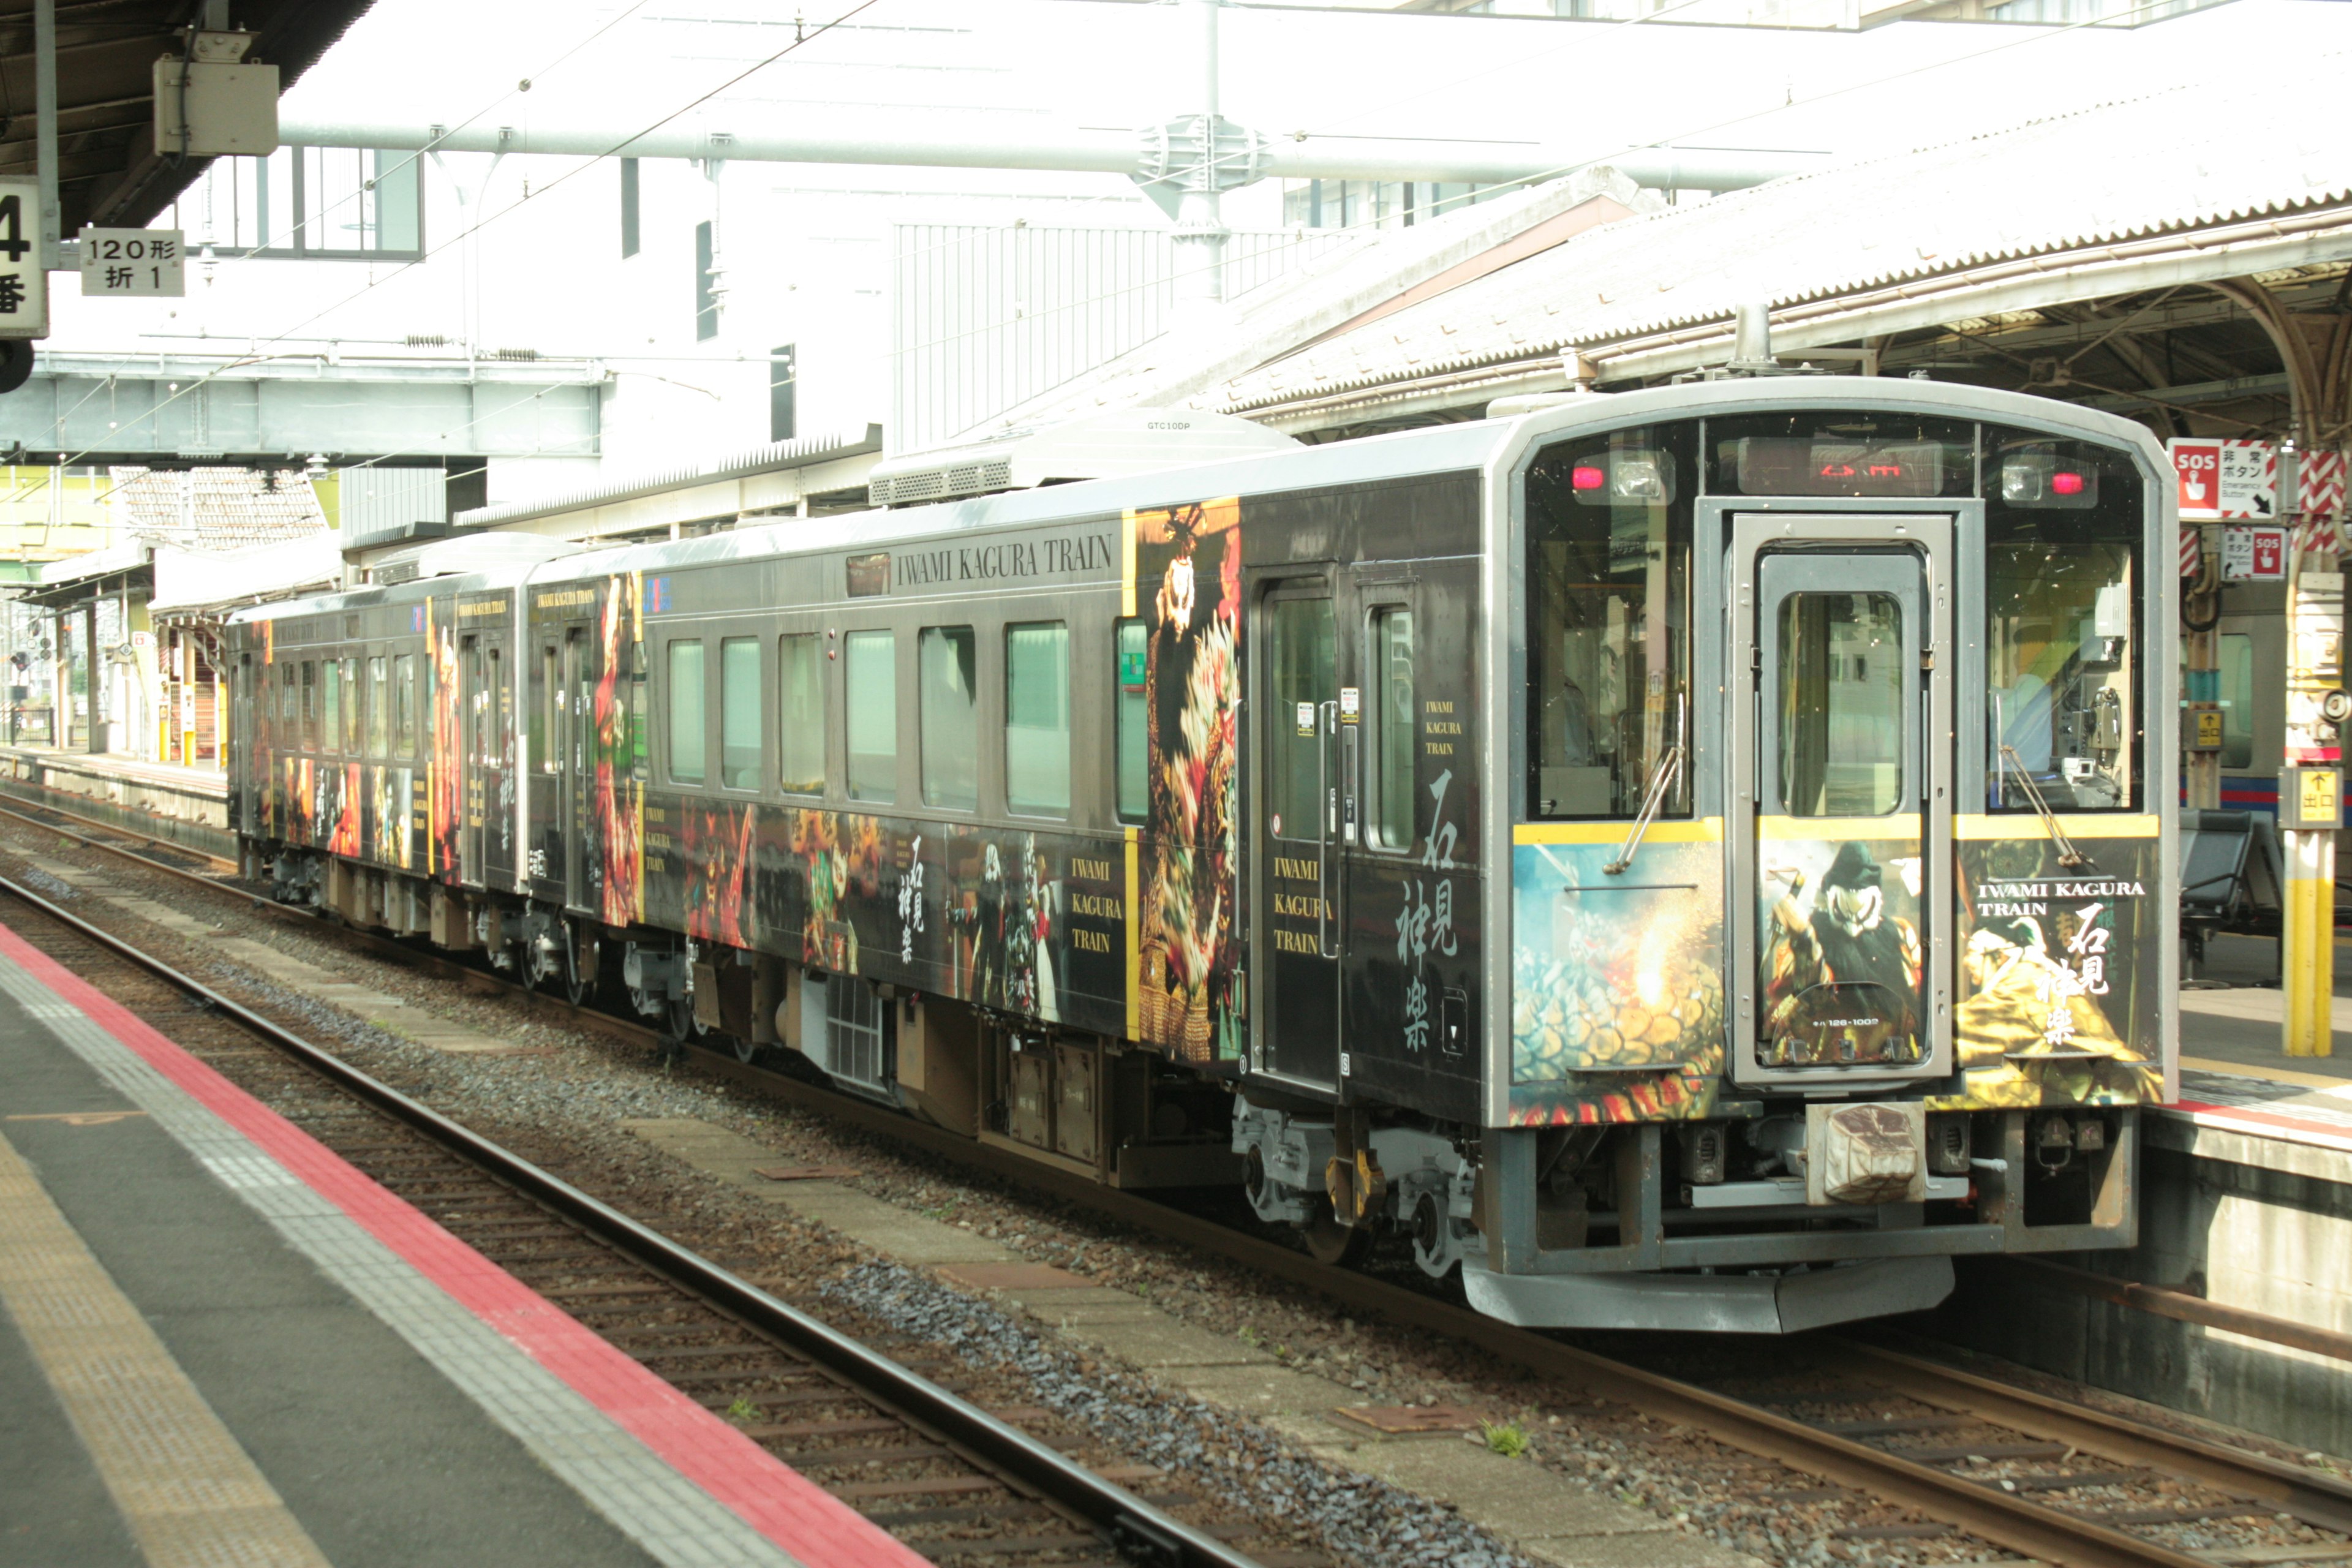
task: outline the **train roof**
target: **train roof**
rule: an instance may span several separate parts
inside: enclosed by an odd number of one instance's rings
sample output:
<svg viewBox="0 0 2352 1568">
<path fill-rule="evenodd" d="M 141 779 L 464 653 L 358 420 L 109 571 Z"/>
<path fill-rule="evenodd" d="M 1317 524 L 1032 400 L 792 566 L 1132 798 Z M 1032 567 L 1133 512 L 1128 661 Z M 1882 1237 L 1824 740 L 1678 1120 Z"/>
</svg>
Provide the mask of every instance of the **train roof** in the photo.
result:
<svg viewBox="0 0 2352 1568">
<path fill-rule="evenodd" d="M 867 510 L 824 518 L 785 518 L 693 538 L 589 551 L 546 561 L 253 606 L 229 618 L 238 624 L 520 586 L 594 580 L 619 572 L 654 571 L 888 545 L 1177 505 L 1219 495 L 1245 495 L 1495 468 L 1538 441 L 1658 420 L 1819 405 L 1985 420 L 2029 426 L 2137 449 L 2153 479 L 2167 469 L 2163 450 L 2145 426 L 2118 416 L 2025 394 L 1939 383 L 1873 377 L 1790 375 L 1748 378 L 1575 396 L 1526 413 L 1329 443 L 1142 475 L 1060 484 L 917 507 Z"/>
</svg>

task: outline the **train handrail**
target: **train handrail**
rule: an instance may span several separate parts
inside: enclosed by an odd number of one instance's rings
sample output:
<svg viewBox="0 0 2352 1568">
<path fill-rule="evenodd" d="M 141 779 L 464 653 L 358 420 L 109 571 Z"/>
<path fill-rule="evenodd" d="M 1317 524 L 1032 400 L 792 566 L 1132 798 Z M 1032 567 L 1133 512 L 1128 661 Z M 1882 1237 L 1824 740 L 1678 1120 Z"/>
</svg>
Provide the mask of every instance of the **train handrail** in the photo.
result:
<svg viewBox="0 0 2352 1568">
<path fill-rule="evenodd" d="M 1677 740 L 1661 755 L 1654 770 L 1643 803 L 1625 840 L 1615 857 L 1601 868 L 1604 875 L 1619 875 L 1630 868 L 1639 851 L 1647 830 L 1657 816 L 1680 771 L 1685 754 L 1686 709 L 1677 703 Z"/>
</svg>

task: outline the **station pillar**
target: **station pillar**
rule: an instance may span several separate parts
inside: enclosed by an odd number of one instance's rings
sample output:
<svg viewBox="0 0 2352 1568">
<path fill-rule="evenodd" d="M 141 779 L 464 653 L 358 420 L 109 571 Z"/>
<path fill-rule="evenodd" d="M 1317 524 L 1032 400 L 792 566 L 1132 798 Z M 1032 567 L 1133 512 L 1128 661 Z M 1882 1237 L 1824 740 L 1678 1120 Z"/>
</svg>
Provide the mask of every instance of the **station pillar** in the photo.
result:
<svg viewBox="0 0 2352 1568">
<path fill-rule="evenodd" d="M 2221 597 L 2221 563 L 2212 527 L 2187 524 L 2198 542 L 2197 573 L 2184 583 L 2182 616 L 2184 643 L 2183 721 L 2182 727 L 2184 788 L 2183 805 L 2190 810 L 2221 808 L 2221 767 L 2224 717 L 2220 699 L 2218 621 Z"/>
<path fill-rule="evenodd" d="M 2287 587 L 2285 745 L 2280 774 L 2279 806 L 2285 874 L 2282 931 L 2283 1049 L 2291 1058 L 2331 1055 L 2336 837 L 2341 820 L 2341 755 L 2339 732 L 2344 678 L 2344 583 L 2333 518 L 2305 520 L 2294 503 L 2296 463 L 2283 451 L 2279 473 L 2281 512 L 2291 520 Z"/>
</svg>

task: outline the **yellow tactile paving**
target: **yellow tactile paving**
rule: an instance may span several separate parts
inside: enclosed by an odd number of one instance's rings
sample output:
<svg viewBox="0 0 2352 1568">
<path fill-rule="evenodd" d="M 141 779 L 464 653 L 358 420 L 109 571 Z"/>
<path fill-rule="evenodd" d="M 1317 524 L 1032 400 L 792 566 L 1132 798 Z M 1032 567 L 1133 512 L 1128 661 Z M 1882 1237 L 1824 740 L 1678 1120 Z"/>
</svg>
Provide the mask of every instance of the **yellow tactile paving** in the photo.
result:
<svg viewBox="0 0 2352 1568">
<path fill-rule="evenodd" d="M 184 1373 L 133 1304 L 121 1293 L 5 1137 L 0 1137 L 0 1295 L 152 1568 L 329 1568 L 327 1560 Z"/>
</svg>

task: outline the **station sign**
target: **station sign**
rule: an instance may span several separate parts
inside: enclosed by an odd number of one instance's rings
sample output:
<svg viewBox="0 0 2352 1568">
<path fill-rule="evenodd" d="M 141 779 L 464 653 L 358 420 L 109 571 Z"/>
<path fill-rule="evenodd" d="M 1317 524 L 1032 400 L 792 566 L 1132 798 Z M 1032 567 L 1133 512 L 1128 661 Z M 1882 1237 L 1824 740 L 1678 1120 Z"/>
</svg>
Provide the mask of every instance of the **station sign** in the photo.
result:
<svg viewBox="0 0 2352 1568">
<path fill-rule="evenodd" d="M 2291 830 L 2325 830 L 2341 826 L 2341 772 L 2336 767 L 2289 767 L 2282 770 L 2280 780 L 2280 826 Z"/>
<path fill-rule="evenodd" d="M 2230 527 L 2223 531 L 2221 562 L 2224 581 L 2253 583 L 2284 583 L 2286 579 L 2290 530 L 2284 526 Z"/>
<path fill-rule="evenodd" d="M 0 178 L 0 339 L 39 339 L 48 334 L 47 258 L 41 241 L 39 183 L 36 178 Z"/>
<path fill-rule="evenodd" d="M 2175 437 L 2167 444 L 2175 468 L 2179 517 L 2185 521 L 2269 520 L 2277 517 L 2277 447 L 2272 443 L 2221 439 Z"/>
<path fill-rule="evenodd" d="M 184 297 L 184 243 L 182 230 L 84 227 L 79 236 L 79 274 L 83 297 Z"/>
</svg>

